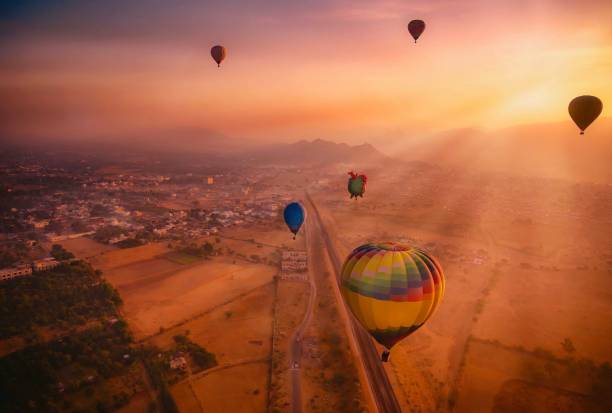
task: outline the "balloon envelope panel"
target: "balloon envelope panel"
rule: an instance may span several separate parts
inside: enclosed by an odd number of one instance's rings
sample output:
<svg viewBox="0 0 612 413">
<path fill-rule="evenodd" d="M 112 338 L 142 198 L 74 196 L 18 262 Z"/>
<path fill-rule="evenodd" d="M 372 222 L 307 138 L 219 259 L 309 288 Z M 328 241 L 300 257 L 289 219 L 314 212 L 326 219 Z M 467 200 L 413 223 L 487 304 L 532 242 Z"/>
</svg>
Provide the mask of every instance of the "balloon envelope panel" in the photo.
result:
<svg viewBox="0 0 612 413">
<path fill-rule="evenodd" d="M 365 190 L 365 183 L 362 176 L 358 176 L 355 178 L 349 178 L 348 183 L 348 191 L 353 195 L 363 195 L 363 194 Z"/>
<path fill-rule="evenodd" d="M 353 314 L 366 330 L 380 343 L 389 348 L 424 324 L 440 303 L 444 289 L 444 279 L 441 267 L 434 258 L 418 248 L 406 245 L 393 243 L 365 244 L 355 249 L 347 258 L 342 268 L 341 291 L 345 301 Z"/>
</svg>

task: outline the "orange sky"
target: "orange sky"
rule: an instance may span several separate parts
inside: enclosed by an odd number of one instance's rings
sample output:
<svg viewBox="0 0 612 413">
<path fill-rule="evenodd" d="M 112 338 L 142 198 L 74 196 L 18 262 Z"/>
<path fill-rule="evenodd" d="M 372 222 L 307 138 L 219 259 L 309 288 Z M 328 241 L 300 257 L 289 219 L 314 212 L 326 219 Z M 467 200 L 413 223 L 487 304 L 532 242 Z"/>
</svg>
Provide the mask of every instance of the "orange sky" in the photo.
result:
<svg viewBox="0 0 612 413">
<path fill-rule="evenodd" d="M 423 134 L 460 127 L 499 128 L 515 124 L 567 120 L 567 102 L 578 94 L 594 94 L 604 100 L 604 117 L 612 99 L 612 1 L 490 1 L 399 1 L 325 1 L 299 2 L 253 0 L 247 3 L 230 1 L 220 2 L 180 2 L 181 6 L 169 7 L 167 2 L 149 1 L 126 7 L 120 2 L 92 5 L 76 1 L 57 1 L 51 6 L 41 1 L 26 1 L 22 7 L 4 9 L 0 21 L 0 91 L 0 132 L 17 135 L 61 134 L 85 137 L 184 127 L 203 127 L 236 137 L 292 141 L 303 138 L 326 138 L 353 142 L 372 141 L 391 135 Z M 421 18 L 427 22 L 426 32 L 415 46 L 405 28 L 411 18 Z M 211 46 L 218 43 L 227 46 L 228 57 L 219 70 L 208 54 Z"/>
</svg>

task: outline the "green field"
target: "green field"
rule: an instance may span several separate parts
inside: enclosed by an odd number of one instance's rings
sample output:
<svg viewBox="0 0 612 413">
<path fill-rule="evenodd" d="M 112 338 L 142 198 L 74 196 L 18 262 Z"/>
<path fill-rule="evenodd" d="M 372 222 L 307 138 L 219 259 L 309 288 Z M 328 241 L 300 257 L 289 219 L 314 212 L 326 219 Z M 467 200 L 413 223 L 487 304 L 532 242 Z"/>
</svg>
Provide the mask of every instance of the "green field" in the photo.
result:
<svg viewBox="0 0 612 413">
<path fill-rule="evenodd" d="M 183 265 L 188 265 L 196 262 L 201 260 L 203 258 L 193 255 L 182 252 L 175 251 L 164 255 L 164 259 L 165 258 L 172 262 Z"/>
</svg>

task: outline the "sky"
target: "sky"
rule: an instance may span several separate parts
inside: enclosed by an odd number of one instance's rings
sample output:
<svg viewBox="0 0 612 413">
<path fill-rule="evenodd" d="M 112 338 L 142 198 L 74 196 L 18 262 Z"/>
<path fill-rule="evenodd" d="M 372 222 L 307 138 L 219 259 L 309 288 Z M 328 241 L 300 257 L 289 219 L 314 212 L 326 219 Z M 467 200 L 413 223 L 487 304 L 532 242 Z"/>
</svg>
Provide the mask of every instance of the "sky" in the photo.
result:
<svg viewBox="0 0 612 413">
<path fill-rule="evenodd" d="M 80 139 L 104 136 L 119 138 L 134 134 L 185 128 L 212 130 L 231 137 L 265 141 L 290 141 L 319 138 L 358 143 L 379 141 L 391 136 L 421 135 L 457 128 L 498 129 L 520 124 L 567 121 L 567 104 L 575 95 L 592 94 L 602 98 L 605 117 L 612 97 L 612 2 L 601 0 L 469 0 L 455 1 L 347 0 L 151 1 L 0 1 L 0 136 L 68 136 Z M 412 19 L 424 19 L 428 27 L 415 45 L 405 26 Z M 217 43 L 227 47 L 228 57 L 218 69 L 210 56 L 210 48 Z"/>
</svg>

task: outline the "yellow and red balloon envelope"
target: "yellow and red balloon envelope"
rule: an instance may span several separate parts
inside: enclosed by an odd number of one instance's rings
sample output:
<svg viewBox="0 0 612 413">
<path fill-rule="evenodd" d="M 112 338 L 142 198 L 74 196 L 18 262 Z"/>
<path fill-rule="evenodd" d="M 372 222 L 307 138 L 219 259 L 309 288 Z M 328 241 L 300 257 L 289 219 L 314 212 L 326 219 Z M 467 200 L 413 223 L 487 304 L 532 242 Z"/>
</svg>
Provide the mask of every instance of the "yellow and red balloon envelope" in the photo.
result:
<svg viewBox="0 0 612 413">
<path fill-rule="evenodd" d="M 347 305 L 357 320 L 379 343 L 389 349 L 398 342 L 415 331 L 427 321 L 439 305 L 443 295 L 445 283 L 442 269 L 437 260 L 423 250 L 413 246 L 389 242 L 373 244 L 365 244 L 353 250 L 347 258 L 342 268 L 341 279 L 341 293 Z"/>
</svg>

